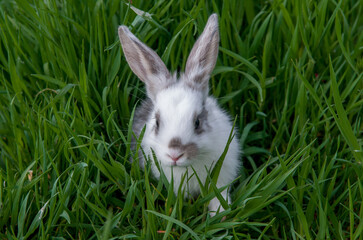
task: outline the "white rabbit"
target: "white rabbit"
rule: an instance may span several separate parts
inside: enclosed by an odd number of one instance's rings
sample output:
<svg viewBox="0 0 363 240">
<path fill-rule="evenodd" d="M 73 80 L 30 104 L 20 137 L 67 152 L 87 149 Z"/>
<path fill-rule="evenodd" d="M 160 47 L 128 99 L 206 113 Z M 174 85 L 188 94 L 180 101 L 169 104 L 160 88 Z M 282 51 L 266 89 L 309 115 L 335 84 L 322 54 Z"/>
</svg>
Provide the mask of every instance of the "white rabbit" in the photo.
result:
<svg viewBox="0 0 363 240">
<path fill-rule="evenodd" d="M 185 73 L 181 74 L 180 79 L 177 79 L 176 74 L 170 74 L 165 65 L 157 54 L 133 35 L 126 26 L 120 26 L 118 30 L 119 36 L 124 53 L 131 69 L 146 85 L 148 97 L 136 111 L 134 121 L 133 130 L 137 137 L 146 124 L 146 128 L 141 146 L 151 162 L 151 168 L 154 175 L 159 179 L 160 173 L 153 160 L 152 152 L 153 150 L 162 169 L 169 181 L 173 175 L 175 193 L 177 194 L 183 175 L 188 174 L 182 185 L 185 197 L 191 197 L 201 193 L 198 181 L 194 174 L 193 168 L 203 184 L 206 179 L 208 173 L 206 169 L 211 170 L 223 152 L 232 129 L 232 125 L 229 117 L 218 105 L 216 99 L 208 95 L 209 88 L 208 84 L 210 76 L 217 60 L 219 40 L 218 19 L 217 15 L 213 14 L 209 18 L 204 30 L 193 47 L 186 63 Z M 240 152 L 238 140 L 234 136 L 222 166 L 216 186 L 220 188 L 225 186 L 232 182 L 237 176 L 240 164 L 239 160 Z M 209 208 L 210 213 L 213 217 L 217 211 L 225 211 L 216 197 L 210 201 Z M 230 199 L 227 189 L 220 193 L 230 204 Z M 142 157 L 140 164 L 142 168 L 147 160 Z"/>
</svg>

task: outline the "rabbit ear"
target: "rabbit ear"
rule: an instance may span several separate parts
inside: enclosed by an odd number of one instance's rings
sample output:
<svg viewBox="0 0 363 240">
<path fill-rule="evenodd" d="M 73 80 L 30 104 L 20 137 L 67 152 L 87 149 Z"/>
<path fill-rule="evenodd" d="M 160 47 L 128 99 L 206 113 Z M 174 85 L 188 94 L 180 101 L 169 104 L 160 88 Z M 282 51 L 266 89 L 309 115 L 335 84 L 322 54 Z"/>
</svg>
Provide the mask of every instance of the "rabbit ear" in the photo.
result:
<svg viewBox="0 0 363 240">
<path fill-rule="evenodd" d="M 129 65 L 132 70 L 138 77 L 142 81 L 146 84 L 148 95 L 153 101 L 157 93 L 164 88 L 171 84 L 172 79 L 170 74 L 168 70 L 165 65 L 157 54 L 150 48 L 143 43 L 135 36 L 134 36 L 126 26 L 120 26 L 118 29 L 119 36 L 124 54 Z"/>
<path fill-rule="evenodd" d="M 211 74 L 215 66 L 218 54 L 219 38 L 218 22 L 218 18 L 217 14 L 212 14 L 209 18 L 203 32 L 194 45 L 189 56 L 186 64 L 184 81 L 185 81 L 187 85 L 193 88 L 204 92 L 205 96 L 209 95 L 208 94 L 208 82 Z"/>
</svg>

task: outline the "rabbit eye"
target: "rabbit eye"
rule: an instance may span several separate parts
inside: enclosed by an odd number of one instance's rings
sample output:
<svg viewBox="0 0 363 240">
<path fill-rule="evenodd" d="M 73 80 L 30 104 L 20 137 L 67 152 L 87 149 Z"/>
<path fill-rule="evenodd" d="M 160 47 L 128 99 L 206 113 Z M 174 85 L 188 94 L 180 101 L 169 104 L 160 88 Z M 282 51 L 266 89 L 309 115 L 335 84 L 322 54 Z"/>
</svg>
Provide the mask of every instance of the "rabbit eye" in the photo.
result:
<svg viewBox="0 0 363 240">
<path fill-rule="evenodd" d="M 210 127 L 208 123 L 208 112 L 204 107 L 200 114 L 196 112 L 194 114 L 194 130 L 195 134 L 199 135 L 205 132 L 205 129 Z"/>
<path fill-rule="evenodd" d="M 195 129 L 198 129 L 200 125 L 200 121 L 198 117 L 195 121 L 194 126 L 195 124 Z"/>
<path fill-rule="evenodd" d="M 155 133 L 157 134 L 159 129 L 160 123 L 160 114 L 158 111 L 155 115 Z"/>
</svg>

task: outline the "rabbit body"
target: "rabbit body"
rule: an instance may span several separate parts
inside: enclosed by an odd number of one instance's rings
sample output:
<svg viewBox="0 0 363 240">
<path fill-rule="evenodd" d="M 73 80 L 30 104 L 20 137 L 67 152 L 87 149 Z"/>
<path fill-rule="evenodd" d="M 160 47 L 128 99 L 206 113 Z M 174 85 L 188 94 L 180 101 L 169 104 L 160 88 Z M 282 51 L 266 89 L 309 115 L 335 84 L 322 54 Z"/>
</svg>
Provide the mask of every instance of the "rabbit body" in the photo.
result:
<svg viewBox="0 0 363 240">
<path fill-rule="evenodd" d="M 181 186 L 185 197 L 194 197 L 200 193 L 200 185 L 198 179 L 204 184 L 208 176 L 208 171 L 211 172 L 225 148 L 232 129 L 232 125 L 229 117 L 218 105 L 216 99 L 208 95 L 208 82 L 217 58 L 219 37 L 217 17 L 214 13 L 209 19 L 204 31 L 195 44 L 187 61 L 185 72 L 177 79 L 176 75 L 170 74 L 165 65 L 153 50 L 142 43 L 124 26 L 119 27 L 119 34 L 124 53 L 129 64 L 134 73 L 146 84 L 148 98 L 137 108 L 134 119 L 133 130 L 138 137 L 145 125 L 145 131 L 141 145 L 147 159 L 140 153 L 140 164 L 143 168 L 146 161 L 150 161 L 152 173 L 156 178 L 160 178 L 160 172 L 154 162 L 153 151 L 160 166 L 170 182 L 173 177 L 175 194 Z M 220 188 L 230 184 L 237 176 L 240 164 L 239 159 L 240 153 L 239 144 L 236 135 L 230 144 L 217 181 L 216 186 Z M 208 205 L 212 216 L 218 211 L 224 210 L 216 196 Z M 222 196 L 230 203 L 227 189 L 221 192 Z"/>
</svg>

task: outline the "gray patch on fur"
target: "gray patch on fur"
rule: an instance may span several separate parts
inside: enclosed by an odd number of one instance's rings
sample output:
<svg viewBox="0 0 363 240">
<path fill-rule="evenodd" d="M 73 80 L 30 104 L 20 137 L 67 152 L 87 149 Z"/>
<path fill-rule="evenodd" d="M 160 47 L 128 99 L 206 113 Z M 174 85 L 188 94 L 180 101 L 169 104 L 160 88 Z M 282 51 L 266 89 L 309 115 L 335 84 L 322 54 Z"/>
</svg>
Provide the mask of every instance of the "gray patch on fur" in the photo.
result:
<svg viewBox="0 0 363 240">
<path fill-rule="evenodd" d="M 181 138 L 177 137 L 175 137 L 171 139 L 168 146 L 170 148 L 175 148 L 179 149 L 177 148 L 181 149 L 182 147 L 182 145 Z"/>
<path fill-rule="evenodd" d="M 193 80 L 196 84 L 204 86 L 202 85 L 206 85 L 205 83 L 203 84 L 203 81 L 204 83 L 206 77 L 210 77 L 209 76 L 205 76 L 205 74 L 204 73 L 200 73 L 198 74 L 194 76 L 193 75 Z"/>
<path fill-rule="evenodd" d="M 173 148 L 178 149 L 183 153 L 189 158 L 195 157 L 198 153 L 198 148 L 197 144 L 192 142 L 187 144 L 182 144 L 182 142 L 181 138 L 177 137 L 175 137 L 171 139 L 168 146 L 169 148 Z"/>
<path fill-rule="evenodd" d="M 197 144 L 193 143 L 188 143 L 190 144 L 185 145 L 185 152 L 187 155 L 187 156 L 191 158 L 191 157 L 195 157 L 198 153 L 198 148 Z"/>
<path fill-rule="evenodd" d="M 202 111 L 198 116 L 197 113 L 194 113 L 194 120 L 195 122 L 197 118 L 200 121 L 199 128 L 195 129 L 194 130 L 197 135 L 199 135 L 205 132 L 206 130 L 211 128 L 209 124 L 208 123 L 208 112 L 204 107 Z"/>
<path fill-rule="evenodd" d="M 138 138 L 142 130 L 146 124 L 151 115 L 153 108 L 154 108 L 153 103 L 151 100 L 152 99 L 147 98 L 142 102 L 140 106 L 136 109 L 134 117 L 133 125 L 132 130 Z M 131 146 L 134 151 L 136 148 L 136 139 L 132 138 Z"/>
</svg>

